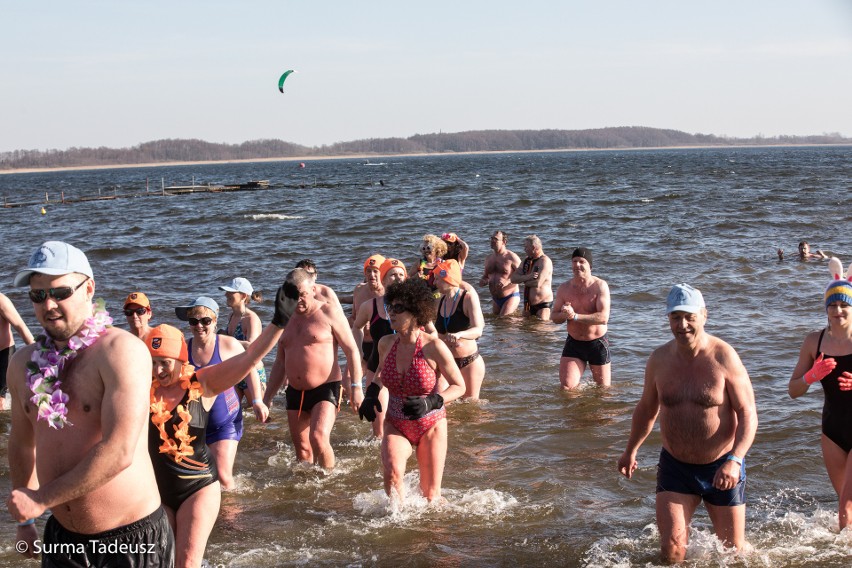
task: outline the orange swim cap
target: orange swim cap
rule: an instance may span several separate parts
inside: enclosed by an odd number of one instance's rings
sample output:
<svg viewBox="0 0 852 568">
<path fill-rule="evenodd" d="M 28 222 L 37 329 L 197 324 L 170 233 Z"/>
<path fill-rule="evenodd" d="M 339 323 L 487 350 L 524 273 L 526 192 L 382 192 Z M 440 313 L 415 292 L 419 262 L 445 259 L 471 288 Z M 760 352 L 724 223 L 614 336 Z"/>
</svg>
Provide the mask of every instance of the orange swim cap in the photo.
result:
<svg viewBox="0 0 852 568">
<path fill-rule="evenodd" d="M 382 265 L 386 260 L 384 256 L 378 254 L 374 254 L 367 259 L 364 263 L 363 268 L 365 272 L 369 268 L 375 268 L 380 270 Z"/>
<path fill-rule="evenodd" d="M 461 270 L 457 261 L 453 259 L 449 259 L 441 262 L 436 265 L 431 272 L 435 280 L 442 280 L 453 286 L 459 286 L 462 281 Z"/>
<path fill-rule="evenodd" d="M 134 304 L 144 308 L 150 307 L 150 303 L 147 297 L 144 293 L 140 292 L 133 292 L 129 294 L 125 300 L 123 308 L 125 308 L 129 305 Z"/>
<path fill-rule="evenodd" d="M 395 268 L 401 268 L 406 278 L 407 278 L 407 271 L 405 266 L 400 260 L 392 258 L 385 259 L 380 268 L 380 277 L 382 281 L 383 281 L 387 273 L 391 270 Z"/>
<path fill-rule="evenodd" d="M 181 331 L 174 327 L 166 324 L 162 324 L 153 328 L 146 338 L 145 342 L 152 357 L 162 357 L 176 359 L 186 364 L 189 359 L 187 345 Z"/>
</svg>

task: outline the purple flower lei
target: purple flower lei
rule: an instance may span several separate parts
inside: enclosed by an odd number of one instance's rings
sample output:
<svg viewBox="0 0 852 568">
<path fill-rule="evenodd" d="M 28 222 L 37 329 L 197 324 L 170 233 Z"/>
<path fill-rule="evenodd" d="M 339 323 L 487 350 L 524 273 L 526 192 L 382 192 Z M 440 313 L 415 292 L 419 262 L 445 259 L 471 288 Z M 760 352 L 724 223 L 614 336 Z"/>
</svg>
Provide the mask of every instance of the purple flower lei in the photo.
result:
<svg viewBox="0 0 852 568">
<path fill-rule="evenodd" d="M 82 350 L 95 343 L 113 321 L 108 312 L 96 303 L 93 317 L 86 318 L 83 329 L 69 339 L 67 347 L 60 351 L 53 340 L 45 335 L 40 335 L 36 340 L 37 349 L 33 352 L 31 359 L 27 364 L 27 378 L 28 386 L 33 393 L 30 400 L 38 409 L 37 420 L 46 420 L 51 428 L 59 429 L 72 424 L 67 419 L 67 404 L 69 397 L 60 389 L 62 382 L 59 378 L 65 366 Z"/>
</svg>

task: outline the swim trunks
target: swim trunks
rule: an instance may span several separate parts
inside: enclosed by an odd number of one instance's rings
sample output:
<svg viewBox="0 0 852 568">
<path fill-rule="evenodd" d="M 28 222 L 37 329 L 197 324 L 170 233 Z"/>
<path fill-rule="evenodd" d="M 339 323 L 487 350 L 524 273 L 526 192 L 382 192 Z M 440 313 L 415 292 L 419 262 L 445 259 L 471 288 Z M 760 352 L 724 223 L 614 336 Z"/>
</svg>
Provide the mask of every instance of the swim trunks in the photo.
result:
<svg viewBox="0 0 852 568">
<path fill-rule="evenodd" d="M 390 324 L 390 320 L 380 317 L 378 310 L 378 302 L 375 297 L 373 300 L 373 310 L 370 322 L 370 333 L 373 339 L 373 343 L 374 347 L 370 357 L 367 361 L 367 369 L 374 373 L 377 371 L 379 362 L 378 341 L 383 337 L 395 333 Z"/>
<path fill-rule="evenodd" d="M 578 359 L 591 365 L 598 366 L 609 364 L 611 362 L 608 337 L 605 333 L 602 337 L 588 341 L 576 340 L 569 335 L 566 339 L 561 357 Z"/>
<path fill-rule="evenodd" d="M 42 567 L 75 568 L 92 566 L 115 568 L 130 568 L 143 567 L 147 568 L 174 567 L 175 541 L 165 510 L 161 506 L 150 515 L 128 525 L 96 534 L 81 534 L 67 530 L 51 515 L 47 521 L 42 542 Z"/>
<path fill-rule="evenodd" d="M 0 396 L 5 396 L 8 391 L 7 380 L 6 381 L 8 363 L 15 350 L 15 346 L 13 345 L 0 351 Z"/>
<path fill-rule="evenodd" d="M 298 390 L 288 385 L 285 391 L 286 405 L 286 410 L 298 410 L 300 415 L 302 411 L 310 413 L 313 407 L 320 402 L 326 401 L 331 403 L 339 410 L 342 399 L 342 381 L 333 381 L 308 390 Z"/>
<path fill-rule="evenodd" d="M 402 374 L 397 371 L 396 358 L 397 349 L 400 339 L 396 340 L 387 355 L 381 376 L 382 383 L 389 390 L 389 399 L 386 420 L 407 439 L 412 445 L 416 446 L 424 434 L 446 416 L 446 408 L 442 406 L 417 419 L 410 419 L 403 414 L 403 405 L 406 397 L 411 396 L 423 397 L 438 391 L 438 382 L 436 372 L 428 363 L 422 354 L 422 333 L 418 335 L 412 361 L 408 369 Z"/>
<path fill-rule="evenodd" d="M 209 412 L 207 427 L 206 444 L 212 444 L 224 440 L 240 440 L 243 433 L 243 419 L 240 401 L 235 389 L 231 387 L 216 396 L 214 403 Z M 196 370 L 222 362 L 219 350 L 219 337 L 216 335 L 214 352 L 209 362 L 205 365 L 195 365 L 192 358 L 192 339 L 188 340 L 189 363 L 193 365 Z"/>
<path fill-rule="evenodd" d="M 542 302 L 537 304 L 533 304 L 525 303 L 525 311 L 531 315 L 537 315 L 541 310 L 546 309 L 550 309 L 553 305 L 553 300 L 548 302 Z"/>
<path fill-rule="evenodd" d="M 191 418 L 188 428 L 188 433 L 192 438 L 190 444 L 194 453 L 179 462 L 175 462 L 174 455 L 159 452 L 162 441 L 159 428 L 149 421 L 148 446 L 162 502 L 175 512 L 185 500 L 202 488 L 212 484 L 218 480 L 215 462 L 209 452 L 205 436 L 209 413 L 205 411 L 201 399 L 190 401 L 188 390 L 176 407 L 182 404 L 190 414 Z M 182 420 L 175 410 L 171 410 L 171 419 L 165 422 L 165 429 L 170 438 L 175 439 L 175 433 Z"/>
<path fill-rule="evenodd" d="M 746 466 L 744 460 L 741 467 L 740 478 L 736 486 L 729 490 L 717 490 L 712 483 L 717 471 L 727 460 L 727 455 L 709 464 L 689 464 L 678 460 L 665 450 L 661 449 L 660 459 L 657 469 L 657 481 L 656 492 L 673 492 L 700 496 L 707 503 L 717 506 L 726 506 L 731 507 L 745 504 Z"/>
<path fill-rule="evenodd" d="M 845 452 L 852 452 L 852 391 L 841 391 L 838 378 L 843 372 L 852 372 L 852 354 L 839 356 L 823 354 L 824 358 L 833 358 L 838 365 L 820 382 L 824 391 L 824 402 L 822 420 L 822 433 Z M 818 356 L 821 352 L 820 349 L 825 330 L 820 335 L 817 350 Z"/>
<path fill-rule="evenodd" d="M 454 358 L 455 361 L 460 370 L 473 363 L 476 359 L 480 357 L 479 351 L 477 351 L 470 355 L 464 357 L 458 358 Z"/>
<path fill-rule="evenodd" d="M 503 305 L 511 299 L 511 298 L 516 297 L 520 298 L 520 293 L 521 292 L 517 291 L 513 293 L 501 298 L 499 298 L 492 296 L 492 299 L 498 309 L 502 309 Z"/>
</svg>

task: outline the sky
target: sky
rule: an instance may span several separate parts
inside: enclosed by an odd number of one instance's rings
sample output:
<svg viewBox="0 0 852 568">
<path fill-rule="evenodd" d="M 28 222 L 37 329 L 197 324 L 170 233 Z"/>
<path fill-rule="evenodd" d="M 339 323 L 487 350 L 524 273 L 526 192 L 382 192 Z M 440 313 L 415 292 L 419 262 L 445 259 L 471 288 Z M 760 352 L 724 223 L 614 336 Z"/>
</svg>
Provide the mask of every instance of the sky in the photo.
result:
<svg viewBox="0 0 852 568">
<path fill-rule="evenodd" d="M 429 2 L 247 0 L 41 1 L 0 0 L 0 152 L 22 149 L 66 149 L 70 147 L 130 147 L 143 142 L 167 138 L 193 138 L 226 143 L 275 138 L 312 147 L 352 140 L 489 129 L 580 129 L 622 126 L 643 126 L 736 137 L 838 133 L 852 138 L 852 0 L 582 1 L 433 0 Z M 278 77 L 288 68 L 298 71 L 286 80 L 284 95 L 277 90 Z"/>
</svg>

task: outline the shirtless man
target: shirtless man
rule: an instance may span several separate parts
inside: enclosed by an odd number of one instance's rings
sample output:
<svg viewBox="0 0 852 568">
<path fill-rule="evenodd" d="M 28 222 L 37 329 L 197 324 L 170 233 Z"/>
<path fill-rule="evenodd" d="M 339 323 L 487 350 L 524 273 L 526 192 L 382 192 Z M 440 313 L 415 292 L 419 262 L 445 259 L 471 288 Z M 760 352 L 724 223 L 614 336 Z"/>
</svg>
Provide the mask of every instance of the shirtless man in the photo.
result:
<svg viewBox="0 0 852 568">
<path fill-rule="evenodd" d="M 315 463 L 327 470 L 333 468 L 335 460 L 330 441 L 330 435 L 342 397 L 340 375 L 336 357 L 336 344 L 341 346 L 354 376 L 361 376 L 361 358 L 345 316 L 339 307 L 316 297 L 316 286 L 310 275 L 303 269 L 295 269 L 287 277 L 285 286 L 299 296 L 296 308 L 279 343 L 279 349 L 283 354 L 284 375 L 288 384 L 286 394 L 289 427 L 298 459 L 310 463 Z M 360 384 L 352 390 L 361 394 L 358 405 L 364 397 Z"/>
<path fill-rule="evenodd" d="M 123 311 L 128 323 L 128 328 L 131 333 L 144 341 L 152 329 L 149 324 L 152 314 L 150 303 L 146 295 L 140 292 L 133 292 L 126 297 L 124 304 Z"/>
<path fill-rule="evenodd" d="M 317 300 L 336 306 L 342 316 L 346 318 L 340 300 L 334 290 L 328 286 L 316 282 L 317 274 L 316 264 L 310 259 L 303 259 L 296 264 L 295 268 L 304 269 L 310 277 L 314 286 L 314 295 Z M 271 409 L 273 398 L 286 383 L 284 359 L 284 352 L 280 341 L 274 362 L 267 379 L 267 387 L 262 401 Z M 360 384 L 355 385 L 355 381 L 349 380 L 342 382 L 345 395 L 348 399 L 352 412 L 357 413 L 359 404 L 363 398 L 363 391 Z M 335 375 L 335 380 L 342 381 L 343 376 L 339 366 L 335 364 L 332 370 Z M 337 360 L 337 343 L 335 339 L 335 360 Z"/>
<path fill-rule="evenodd" d="M 514 313 L 520 302 L 519 284 L 512 282 L 511 277 L 521 264 L 520 257 L 507 248 L 508 237 L 505 232 L 499 230 L 494 232 L 490 239 L 490 245 L 493 252 L 486 257 L 484 274 L 479 282 L 480 286 L 488 286 L 492 297 L 492 312 L 502 316 Z"/>
<path fill-rule="evenodd" d="M 63 242 L 47 241 L 34 252 L 27 267 L 16 274 L 15 286 L 28 286 L 35 314 L 46 335 L 17 353 L 10 363 L 9 378 L 13 401 L 8 453 L 12 490 L 6 504 L 13 519 L 18 522 L 16 550 L 30 557 L 41 551 L 44 566 L 174 566 L 174 538 L 161 503 L 147 446 L 152 362 L 144 343 L 117 327 L 104 327 L 112 320 L 105 314 L 93 315 L 93 298 L 96 286 L 88 260 L 82 251 Z M 33 403 L 27 363 L 41 345 L 52 351 L 76 347 L 73 363 L 60 368 L 58 381 L 44 381 L 38 388 L 44 388 L 65 401 L 64 409 L 45 401 L 38 407 Z M 43 540 L 39 542 L 34 520 L 50 509 L 52 513 L 46 523 Z M 86 341 L 80 346 L 80 336 L 89 327 Z"/>
<path fill-rule="evenodd" d="M 12 332 L 13 328 L 27 345 L 32 344 L 34 339 L 30 331 L 17 311 L 14 305 L 8 297 L 0 292 L 0 410 L 5 410 L 6 395 L 8 391 L 6 378 L 8 363 L 15 350 L 15 342 Z"/>
<path fill-rule="evenodd" d="M 625 451 L 618 461 L 618 470 L 629 479 L 637 468 L 636 453 L 652 429 L 659 413 L 662 448 L 657 474 L 656 514 L 664 560 L 671 563 L 680 562 L 686 557 L 690 519 L 703 498 L 717 537 L 726 545 L 742 551 L 748 547 L 745 537 L 745 493 L 746 471 L 744 460 L 752 444 L 757 426 L 757 416 L 752 386 L 747 372 L 734 349 L 723 341 L 704 332 L 707 313 L 701 293 L 687 284 L 673 286 L 667 301 L 668 322 L 675 338 L 654 351 L 647 362 L 643 394 L 633 414 L 630 437 Z"/>
<path fill-rule="evenodd" d="M 584 247 L 577 247 L 572 254 L 572 267 L 573 277 L 559 286 L 556 296 L 551 321 L 558 324 L 567 322 L 568 335 L 563 350 L 560 362 L 560 382 L 563 389 L 570 390 L 577 387 L 588 363 L 594 380 L 599 386 L 609 386 L 611 381 L 609 342 L 606 336 L 610 309 L 610 295 L 608 285 L 603 279 L 592 276 L 592 252 Z"/>
<path fill-rule="evenodd" d="M 542 320 L 549 320 L 553 304 L 552 279 L 553 268 L 551 260 L 543 252 L 541 240 L 535 235 L 530 235 L 524 239 L 524 247 L 527 257 L 523 262 L 511 275 L 511 282 L 517 284 L 524 283 L 524 314 L 538 317 Z"/>
</svg>

